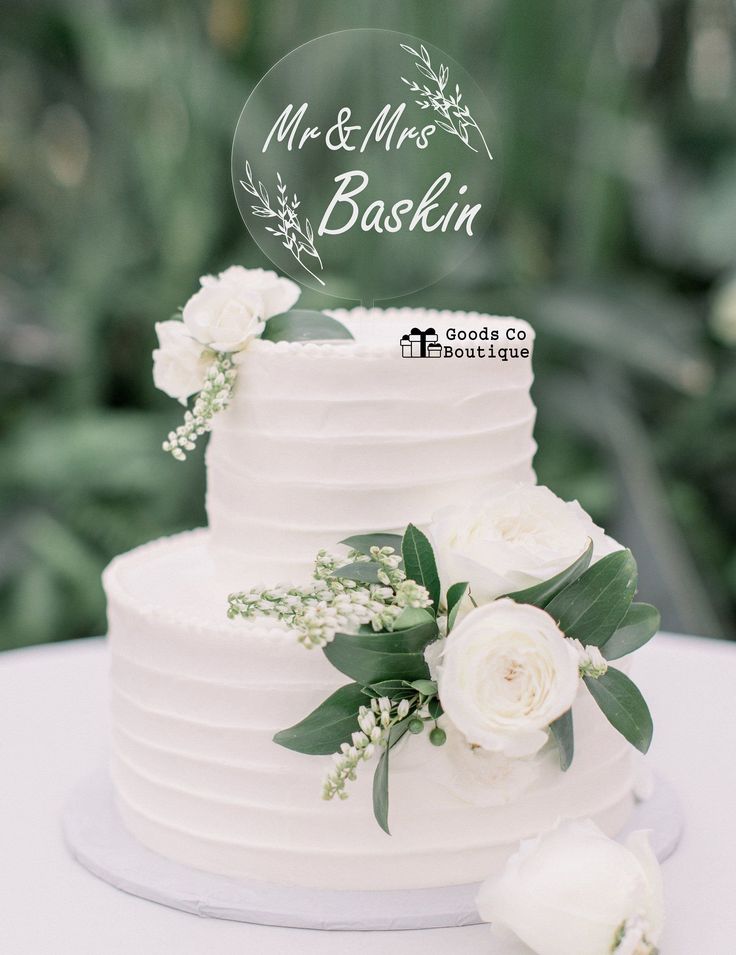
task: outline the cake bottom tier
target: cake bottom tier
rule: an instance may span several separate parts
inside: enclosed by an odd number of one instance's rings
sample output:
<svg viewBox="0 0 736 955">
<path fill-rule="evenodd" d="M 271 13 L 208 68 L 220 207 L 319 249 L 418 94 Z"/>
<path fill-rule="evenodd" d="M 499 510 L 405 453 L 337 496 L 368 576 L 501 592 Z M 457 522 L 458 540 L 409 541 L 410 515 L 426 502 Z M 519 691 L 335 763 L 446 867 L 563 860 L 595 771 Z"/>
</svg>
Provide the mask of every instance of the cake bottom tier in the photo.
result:
<svg viewBox="0 0 736 955">
<path fill-rule="evenodd" d="M 630 746 L 607 724 L 583 688 L 575 704 L 576 754 L 571 770 L 562 774 L 553 743 L 529 760 L 510 760 L 470 750 L 449 724 L 447 745 L 434 748 L 425 735 L 406 737 L 392 752 L 390 780 L 390 837 L 379 828 L 372 815 L 372 764 L 363 765 L 346 801 L 323 802 L 320 785 L 332 758 L 304 756 L 274 744 L 273 733 L 298 721 L 348 679 L 333 668 L 320 651 L 301 648 L 290 631 L 274 621 L 231 621 L 226 618 L 227 592 L 219 584 L 209 555 L 207 531 L 199 530 L 149 544 L 116 559 L 105 572 L 111 657 L 112 721 L 112 775 L 118 806 L 126 826 L 141 843 L 164 856 L 200 869 L 233 877 L 325 888 L 364 889 L 418 888 L 480 881 L 500 869 L 521 838 L 534 836 L 562 818 L 591 817 L 611 836 L 619 832 L 631 812 L 636 764 Z"/>
</svg>

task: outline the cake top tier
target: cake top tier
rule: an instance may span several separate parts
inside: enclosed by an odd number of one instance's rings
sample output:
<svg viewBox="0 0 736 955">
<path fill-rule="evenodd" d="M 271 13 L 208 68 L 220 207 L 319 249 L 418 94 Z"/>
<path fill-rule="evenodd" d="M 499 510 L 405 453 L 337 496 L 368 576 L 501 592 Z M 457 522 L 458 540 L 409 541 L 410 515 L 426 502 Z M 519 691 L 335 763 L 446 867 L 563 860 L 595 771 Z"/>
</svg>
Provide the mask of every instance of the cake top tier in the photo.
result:
<svg viewBox="0 0 736 955">
<path fill-rule="evenodd" d="M 355 338 L 330 342 L 273 342 L 256 338 L 238 358 L 237 382 L 229 408 L 215 419 L 207 455 L 208 479 L 207 507 L 213 550 L 225 572 L 235 568 L 241 588 L 249 580 L 288 580 L 308 576 L 315 552 L 357 532 L 403 529 L 410 522 L 423 525 L 439 507 L 459 498 L 476 495 L 497 480 L 533 481 L 532 458 L 536 448 L 532 436 L 535 412 L 530 396 L 532 329 L 523 321 L 477 314 L 413 309 L 331 311 Z M 430 357 L 433 343 L 440 347 L 440 357 Z M 500 349 L 515 353 L 504 360 Z"/>
</svg>

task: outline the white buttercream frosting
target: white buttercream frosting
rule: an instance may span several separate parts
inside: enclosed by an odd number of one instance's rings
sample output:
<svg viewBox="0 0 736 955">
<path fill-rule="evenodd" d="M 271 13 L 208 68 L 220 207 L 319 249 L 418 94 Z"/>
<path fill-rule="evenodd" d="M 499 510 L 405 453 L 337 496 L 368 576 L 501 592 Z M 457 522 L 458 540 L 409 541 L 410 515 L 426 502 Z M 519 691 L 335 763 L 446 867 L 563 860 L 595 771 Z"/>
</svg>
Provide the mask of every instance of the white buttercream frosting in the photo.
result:
<svg viewBox="0 0 736 955">
<path fill-rule="evenodd" d="M 558 817 L 592 816 L 612 835 L 623 825 L 632 805 L 633 773 L 630 748 L 609 726 L 584 690 L 575 704 L 576 754 L 572 769 L 561 774 L 553 746 L 515 768 L 493 759 L 476 762 L 451 731 L 446 752 L 431 746 L 426 735 L 411 738 L 393 754 L 390 785 L 392 837 L 381 832 L 372 815 L 371 766 L 366 767 L 345 803 L 325 803 L 320 797 L 322 779 L 332 760 L 288 751 L 272 742 L 273 733 L 300 720 L 347 679 L 333 668 L 321 652 L 302 649 L 289 631 L 274 621 L 230 621 L 225 618 L 226 593 L 210 555 L 208 532 L 197 531 L 147 545 L 115 560 L 105 574 L 110 626 L 113 748 L 112 771 L 121 812 L 130 830 L 149 848 L 191 865 L 234 876 L 325 887 L 382 888 L 473 882 L 500 868 L 519 840 L 552 826 Z"/>
<path fill-rule="evenodd" d="M 498 480 L 535 481 L 532 460 L 536 447 L 532 435 L 535 411 L 529 392 L 532 380 L 531 357 L 502 361 L 487 359 L 406 359 L 401 356 L 400 338 L 414 327 L 434 327 L 441 337 L 448 328 L 524 330 L 530 352 L 533 340 L 532 328 L 519 320 L 477 314 L 413 309 L 331 311 L 355 335 L 354 341 L 292 343 L 255 340 L 239 358 L 236 390 L 229 409 L 216 417 L 207 453 L 207 509 L 214 556 L 232 589 L 259 582 L 301 579 L 308 575 L 315 551 L 354 533 L 376 530 L 399 531 L 410 521 L 423 526 L 442 505 L 477 494 Z"/>
</svg>

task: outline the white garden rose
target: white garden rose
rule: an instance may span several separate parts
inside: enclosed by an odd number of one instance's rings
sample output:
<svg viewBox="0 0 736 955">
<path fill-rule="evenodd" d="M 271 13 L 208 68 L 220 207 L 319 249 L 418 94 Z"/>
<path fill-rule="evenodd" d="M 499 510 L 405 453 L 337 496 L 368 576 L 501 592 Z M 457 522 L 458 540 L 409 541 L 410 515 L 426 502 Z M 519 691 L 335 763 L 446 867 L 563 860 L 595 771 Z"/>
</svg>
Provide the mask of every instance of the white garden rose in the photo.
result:
<svg viewBox="0 0 736 955">
<path fill-rule="evenodd" d="M 559 762 L 556 753 L 540 754 L 525 759 L 511 758 L 500 752 L 491 752 L 478 746 L 471 745 L 466 738 L 445 715 L 439 722 L 446 735 L 445 744 L 438 748 L 432 746 L 425 734 L 423 738 L 426 746 L 431 747 L 432 753 L 421 752 L 419 745 L 413 747 L 422 760 L 421 766 L 417 767 L 433 785 L 439 785 L 466 803 L 483 807 L 493 807 L 511 803 L 522 795 L 539 777 L 546 759 L 551 759 L 559 772 Z"/>
<path fill-rule="evenodd" d="M 458 581 L 468 581 L 475 601 L 488 601 L 504 594 L 527 588 L 552 577 L 573 563 L 587 548 L 589 540 L 594 541 L 593 562 L 622 547 L 599 528 L 576 501 L 566 503 L 546 487 L 502 481 L 491 489 L 481 499 L 445 508 L 435 514 L 429 528 L 442 580 L 448 584 Z"/>
<path fill-rule="evenodd" d="M 536 607 L 502 599 L 470 611 L 446 638 L 439 674 L 439 695 L 445 712 L 470 743 L 512 757 L 530 756 L 547 742 L 549 725 L 571 707 L 579 687 L 578 654 L 548 613 Z"/>
<path fill-rule="evenodd" d="M 208 275 L 200 278 L 201 287 L 226 287 L 238 294 L 255 292 L 260 295 L 263 305 L 262 313 L 264 320 L 291 309 L 299 298 L 300 290 L 297 284 L 286 278 L 277 275 L 277 273 L 259 268 L 247 269 L 243 266 L 233 265 L 217 276 Z"/>
<path fill-rule="evenodd" d="M 491 879 L 482 885 L 477 900 L 478 910 L 484 920 L 511 931 L 538 955 L 655 955 L 664 924 L 663 897 L 661 873 L 646 832 L 634 832 L 623 845 L 610 839 L 590 820 L 564 822 L 553 830 L 533 840 L 524 841 L 499 878 Z"/>
<path fill-rule="evenodd" d="M 177 319 L 155 324 L 160 347 L 153 352 L 153 377 L 155 386 L 171 397 L 185 404 L 188 397 L 202 389 L 208 365 L 207 354 L 201 343 L 193 339 L 182 322 Z"/>
<path fill-rule="evenodd" d="M 187 301 L 182 313 L 183 321 L 191 336 L 214 351 L 233 352 L 243 349 L 250 340 L 262 333 L 264 326 L 264 307 L 262 297 L 256 291 L 243 291 L 220 284 L 204 286 Z"/>
</svg>

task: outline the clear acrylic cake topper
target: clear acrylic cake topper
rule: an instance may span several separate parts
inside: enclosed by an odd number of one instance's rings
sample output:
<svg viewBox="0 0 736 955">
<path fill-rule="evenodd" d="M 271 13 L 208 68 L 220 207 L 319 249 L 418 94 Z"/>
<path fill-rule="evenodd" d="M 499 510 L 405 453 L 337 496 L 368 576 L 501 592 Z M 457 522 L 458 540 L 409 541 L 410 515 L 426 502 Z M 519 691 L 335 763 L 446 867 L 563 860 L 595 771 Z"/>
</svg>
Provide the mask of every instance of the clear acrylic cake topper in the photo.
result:
<svg viewBox="0 0 736 955">
<path fill-rule="evenodd" d="M 494 124 L 487 99 L 469 74 L 440 48 L 412 36 L 387 30 L 357 29 L 321 36 L 299 47 L 278 62 L 256 86 L 243 108 L 234 137 L 231 165 L 233 186 L 240 213 L 253 239 L 278 270 L 302 284 L 326 294 L 371 305 L 378 300 L 395 298 L 431 285 L 454 269 L 470 254 L 488 226 L 500 179 Z"/>
</svg>

